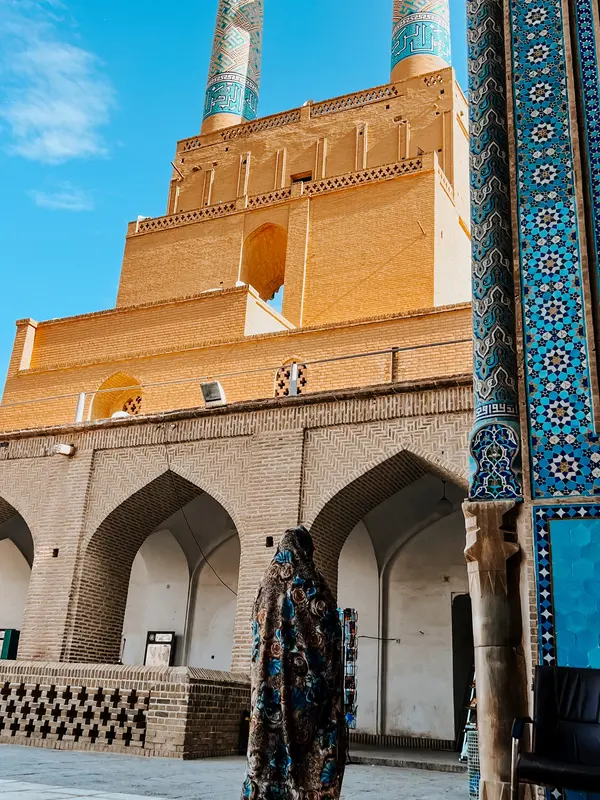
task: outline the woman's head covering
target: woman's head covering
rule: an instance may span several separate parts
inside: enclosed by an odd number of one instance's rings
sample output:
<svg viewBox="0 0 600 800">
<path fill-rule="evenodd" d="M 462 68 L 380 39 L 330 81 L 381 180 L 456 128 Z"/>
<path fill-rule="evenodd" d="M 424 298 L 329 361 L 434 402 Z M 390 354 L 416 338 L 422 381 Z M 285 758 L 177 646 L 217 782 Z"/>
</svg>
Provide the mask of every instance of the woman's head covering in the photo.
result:
<svg viewBox="0 0 600 800">
<path fill-rule="evenodd" d="M 286 531 L 261 583 L 254 608 L 252 662 L 252 705 L 247 774 L 242 793 L 243 800 L 337 800 L 340 794 L 345 764 L 345 727 L 342 694 L 342 652 L 341 629 L 335 600 L 313 562 L 314 544 L 306 528 L 300 527 Z"/>
</svg>

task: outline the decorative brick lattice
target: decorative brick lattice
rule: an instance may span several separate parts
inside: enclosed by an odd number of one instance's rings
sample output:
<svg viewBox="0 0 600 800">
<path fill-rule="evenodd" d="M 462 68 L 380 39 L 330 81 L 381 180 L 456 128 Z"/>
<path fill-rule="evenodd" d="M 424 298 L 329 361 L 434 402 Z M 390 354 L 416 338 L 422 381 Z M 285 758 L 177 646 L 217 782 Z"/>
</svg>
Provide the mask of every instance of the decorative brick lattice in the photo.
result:
<svg viewBox="0 0 600 800">
<path fill-rule="evenodd" d="M 220 132 L 221 138 L 225 141 L 230 141 L 234 139 L 243 138 L 253 133 L 280 127 L 299 122 L 301 118 L 301 113 L 300 108 L 290 111 L 275 115 L 270 116 L 245 124 L 227 129 Z"/>
<path fill-rule="evenodd" d="M 375 181 L 392 179 L 404 175 L 419 172 L 423 169 L 422 159 L 414 158 L 366 170 L 360 171 L 312 182 L 306 183 L 304 187 L 304 194 L 310 196 L 318 195 L 324 193 Z"/>
<path fill-rule="evenodd" d="M 248 208 L 254 208 L 286 201 L 291 198 L 291 188 L 285 188 L 273 191 L 265 194 L 252 196 L 248 198 Z"/>
<path fill-rule="evenodd" d="M 308 384 L 308 372 L 306 364 L 297 364 L 298 369 L 296 385 L 296 392 L 290 392 L 293 364 L 291 363 L 281 367 L 277 372 L 275 383 L 275 397 L 286 397 L 292 395 L 301 395 L 306 391 Z"/>
<path fill-rule="evenodd" d="M 0 689 L 0 743 L 18 743 L 24 740 L 46 740 L 85 745 L 117 746 L 143 749 L 146 737 L 147 717 L 150 695 L 148 691 L 122 690 L 117 687 L 100 686 L 90 687 L 83 686 L 4 682 Z"/>
<path fill-rule="evenodd" d="M 315 104 L 311 106 L 311 118 L 320 117 L 325 115 L 363 106 L 398 96 L 398 89 L 393 85 L 385 85 L 357 93 L 350 94 Z"/>
<path fill-rule="evenodd" d="M 256 132 L 273 129 L 300 122 L 301 118 L 301 111 L 299 108 L 283 113 L 261 118 L 257 120 L 228 128 L 218 132 L 220 138 L 224 141 L 229 141 L 244 138 Z M 180 144 L 180 152 L 189 152 L 200 148 L 205 145 L 207 141 L 212 141 L 210 136 L 200 136 L 184 140 Z"/>
<path fill-rule="evenodd" d="M 318 181 L 304 183 L 303 194 L 309 196 L 313 196 L 375 181 L 386 180 L 421 171 L 423 167 L 422 158 L 413 158 L 366 170 L 348 173 Z M 206 219 L 227 216 L 237 211 L 235 202 L 229 202 L 172 215 L 142 220 L 131 230 L 129 235 L 137 235 L 196 223 Z M 247 208 L 256 208 L 288 201 L 291 197 L 291 187 L 281 189 L 258 195 L 248 197 Z"/>
<path fill-rule="evenodd" d="M 192 224 L 206 219 L 210 219 L 227 215 L 235 211 L 236 207 L 234 202 L 230 202 L 206 207 L 183 213 L 140 221 L 135 232 L 139 234 L 160 230 L 172 228 L 187 224 Z"/>
<path fill-rule="evenodd" d="M 142 405 L 142 398 L 139 394 L 138 396 L 130 397 L 123 405 L 122 410 L 128 413 L 133 416 L 137 416 L 141 413 Z"/>
<path fill-rule="evenodd" d="M 435 86 L 444 82 L 443 76 L 439 74 L 435 75 L 426 76 L 423 80 L 424 84 L 428 87 Z"/>
</svg>

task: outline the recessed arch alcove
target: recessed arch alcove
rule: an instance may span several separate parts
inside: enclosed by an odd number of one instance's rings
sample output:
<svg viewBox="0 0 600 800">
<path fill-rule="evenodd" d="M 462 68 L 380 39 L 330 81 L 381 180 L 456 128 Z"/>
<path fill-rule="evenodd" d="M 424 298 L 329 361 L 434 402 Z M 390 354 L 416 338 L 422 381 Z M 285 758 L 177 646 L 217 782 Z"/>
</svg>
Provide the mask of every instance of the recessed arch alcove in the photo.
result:
<svg viewBox="0 0 600 800">
<path fill-rule="evenodd" d="M 264 301 L 271 300 L 284 284 L 287 247 L 287 232 L 282 226 L 272 223 L 265 223 L 249 235 L 244 242 L 242 261 L 241 280 L 254 287 Z"/>
<path fill-rule="evenodd" d="M 140 380 L 123 372 L 117 372 L 105 380 L 98 388 L 92 399 L 89 417 L 93 420 L 110 418 L 114 414 L 118 412 L 126 412 L 134 417 L 142 413 L 143 399 L 143 391 Z"/>
<path fill-rule="evenodd" d="M 34 542 L 29 528 L 23 516 L 9 503 L 0 496 L 0 629 L 12 629 L 21 631 L 22 627 L 34 556 Z"/>
<path fill-rule="evenodd" d="M 121 659 L 128 664 L 143 663 L 146 635 L 150 631 L 162 630 L 176 633 L 176 664 L 230 669 L 239 564 L 239 546 L 237 529 L 228 511 L 212 495 L 174 471 L 168 470 L 122 501 L 103 520 L 91 535 L 85 547 L 71 626 L 71 636 L 65 661 L 115 663 Z M 217 618 L 222 637 L 211 636 L 212 618 Z"/>
</svg>

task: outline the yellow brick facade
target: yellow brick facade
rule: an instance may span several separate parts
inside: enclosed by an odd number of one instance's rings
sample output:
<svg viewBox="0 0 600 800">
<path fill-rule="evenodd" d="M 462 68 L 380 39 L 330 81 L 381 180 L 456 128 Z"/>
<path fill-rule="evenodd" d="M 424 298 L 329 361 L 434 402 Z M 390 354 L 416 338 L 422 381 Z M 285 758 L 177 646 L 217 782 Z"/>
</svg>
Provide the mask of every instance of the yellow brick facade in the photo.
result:
<svg viewBox="0 0 600 800">
<path fill-rule="evenodd" d="M 200 379 L 219 379 L 224 386 L 228 402 L 273 397 L 279 367 L 292 359 L 306 364 L 307 393 L 471 372 L 469 289 L 470 258 L 468 176 L 467 108 L 451 67 L 396 83 L 178 142 L 166 217 L 143 220 L 129 225 L 116 309 L 49 322 L 19 321 L 0 414 L 0 431 L 72 422 L 80 402 L 79 420 L 101 419 L 123 410 L 145 413 L 202 405 Z M 283 286 L 282 314 L 266 302 Z"/>
</svg>

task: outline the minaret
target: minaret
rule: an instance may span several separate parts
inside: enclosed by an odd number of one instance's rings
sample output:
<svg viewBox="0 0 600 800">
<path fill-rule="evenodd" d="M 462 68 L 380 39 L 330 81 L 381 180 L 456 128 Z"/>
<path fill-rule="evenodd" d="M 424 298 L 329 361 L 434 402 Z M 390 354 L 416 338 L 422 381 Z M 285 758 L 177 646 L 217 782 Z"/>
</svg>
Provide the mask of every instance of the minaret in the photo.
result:
<svg viewBox="0 0 600 800">
<path fill-rule="evenodd" d="M 449 66 L 451 59 L 449 0 L 394 0 L 393 24 L 392 67 L 391 80 L 394 82 Z"/>
<path fill-rule="evenodd" d="M 264 0 L 219 0 L 217 19 L 207 86 L 202 130 L 203 134 L 255 119 L 257 115 L 262 49 L 263 17 Z"/>
</svg>

